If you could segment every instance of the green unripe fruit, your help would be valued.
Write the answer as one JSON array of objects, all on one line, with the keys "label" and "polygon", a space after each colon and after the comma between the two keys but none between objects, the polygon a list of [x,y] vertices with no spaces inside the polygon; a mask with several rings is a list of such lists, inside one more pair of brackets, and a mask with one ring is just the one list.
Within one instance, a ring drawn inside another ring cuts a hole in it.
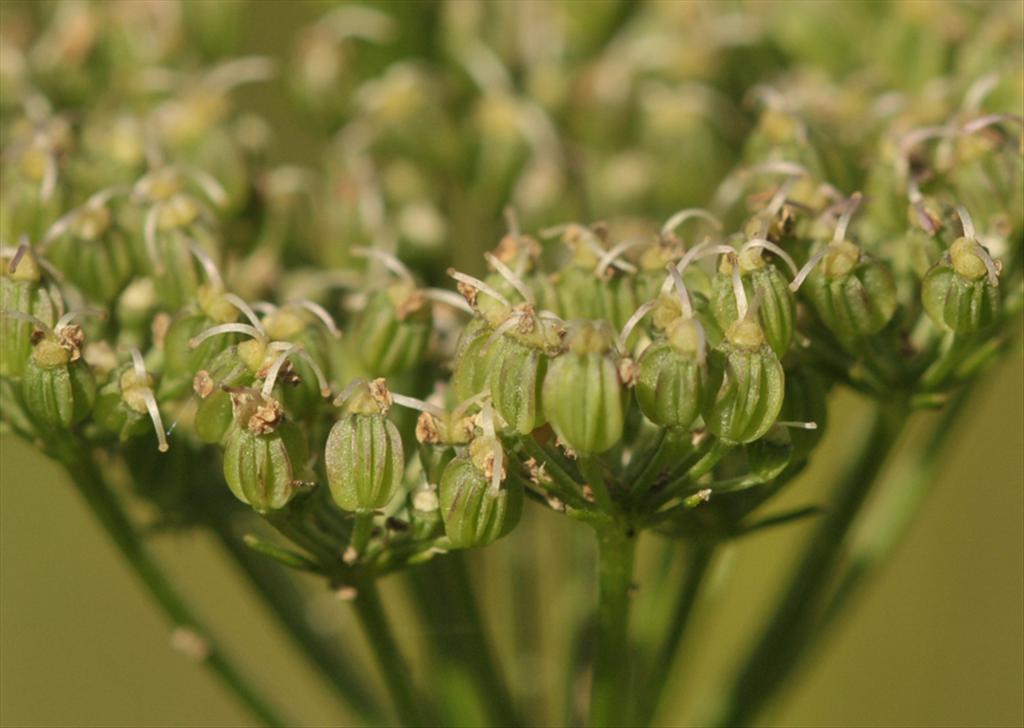
[{"label": "green unripe fruit", "polygon": [[785,379],[782,366],[756,323],[741,319],[730,326],[719,349],[712,354],[709,370],[710,374],[703,412],[704,419],[709,431],[727,443],[747,443],[762,437],[776,420],[781,410],[785,387]]},{"label": "green unripe fruit", "polygon": [[641,410],[649,420],[660,427],[681,428],[689,427],[699,414],[707,375],[705,366],[701,360],[703,341],[696,322],[681,317],[669,325],[666,331],[666,338],[658,340],[645,349],[638,362],[636,389],[637,400]]},{"label": "green unripe fruit", "polygon": [[601,453],[613,447],[622,438],[626,404],[626,391],[620,378],[613,352],[614,334],[605,321],[581,322],[570,335],[568,343],[569,350],[552,360],[544,381],[542,396],[544,412],[556,433],[565,445],[580,454],[587,455]]},{"label": "green unripe fruit", "polygon": [[22,377],[22,396],[26,409],[40,427],[48,429],[66,429],[83,420],[91,412],[96,396],[96,385],[91,370],[80,357],[81,331],[77,326],[67,326],[60,330],[57,338],[44,337],[36,343]]},{"label": "green unripe fruit", "polygon": [[804,288],[820,319],[852,353],[856,353],[858,341],[883,329],[893,317],[897,304],[897,293],[895,281],[891,272],[885,264],[862,253],[856,245],[847,241],[830,244],[822,254],[821,265],[808,276]]},{"label": "green unripe fruit", "polygon": [[490,389],[493,404],[496,410],[512,429],[522,434],[528,434],[544,422],[542,403],[542,387],[547,367],[547,357],[539,350],[504,336],[494,346],[494,351],[491,358]]},{"label": "green unripe fruit", "polygon": [[233,395],[235,425],[227,436],[223,469],[225,478],[233,494],[258,512],[264,513],[284,507],[302,486],[301,473],[308,458],[305,438],[297,426],[285,420],[279,404],[271,398],[266,398],[251,390],[244,390]]},{"label": "green unripe fruit", "polygon": [[210,368],[215,357],[235,343],[237,337],[233,335],[210,337],[193,347],[190,342],[204,331],[214,326],[235,322],[238,317],[238,309],[225,299],[219,286],[204,284],[198,287],[196,297],[197,305],[176,316],[171,323],[164,337],[164,382],[169,386],[179,387],[183,383],[189,382],[198,371]]},{"label": "green unripe fruit", "polygon": [[498,490],[493,489],[492,477],[495,464],[488,437],[475,439],[469,456],[459,456],[449,462],[443,472],[439,486],[440,509],[446,535],[455,548],[469,548],[485,546],[507,534],[517,525],[522,511],[523,486],[516,478],[507,478]]},{"label": "green unripe fruit", "polygon": [[403,281],[373,295],[359,319],[352,337],[367,374],[386,377],[406,372],[414,368],[421,362],[429,343],[432,323],[432,316],[429,302],[421,291]]},{"label": "green unripe fruit", "polygon": [[490,370],[490,358],[495,348],[486,346],[493,330],[483,317],[474,317],[463,330],[458,341],[454,358],[452,384],[456,398],[460,401],[465,401],[487,389]]},{"label": "green unripe fruit", "polygon": [[332,497],[339,507],[347,511],[370,511],[385,507],[401,488],[404,471],[404,457],[401,438],[396,427],[386,416],[386,389],[384,398],[379,398],[369,391],[359,391],[348,404],[348,413],[332,427],[325,448],[325,467]]},{"label": "green unripe fruit", "polygon": [[223,389],[252,385],[256,375],[249,367],[241,354],[242,347],[259,343],[254,340],[233,345],[216,356],[209,364],[209,368],[198,371],[192,380],[193,390],[201,400],[197,409],[194,422],[196,432],[200,439],[210,444],[222,442],[232,426],[233,410],[230,394]]},{"label": "green unripe fruit", "polygon": [[489,358],[489,387],[494,407],[510,427],[521,434],[527,434],[544,422],[542,402],[542,386],[547,369],[549,357],[560,350],[563,330],[560,323],[554,323],[536,315],[531,305],[524,305],[517,308],[489,338],[486,345],[494,348],[484,356]]},{"label": "green unripe fruit", "polygon": [[[561,272],[554,281],[554,285],[557,304],[557,311],[561,317],[567,320],[594,320],[604,318],[608,307],[607,294],[604,289],[605,283],[595,275],[591,269],[572,266]],[[627,318],[636,308],[635,304],[626,314]]]},{"label": "green unripe fruit", "polygon": [[[141,434],[148,429],[150,422],[145,406],[138,408],[130,405],[125,395],[126,390],[130,391],[134,385],[130,381],[134,374],[130,368],[121,372],[115,372],[110,381],[99,389],[92,418],[100,427],[117,436],[121,442],[125,442],[133,437]],[[137,404],[133,398],[133,404]]]},{"label": "green unripe fruit", "polygon": [[[42,284],[41,271],[31,253],[20,256],[12,271],[8,259],[0,258],[0,312],[17,312],[33,316],[49,327],[55,325],[60,309],[57,295]],[[33,323],[0,313],[0,376],[17,377],[21,375],[29,360],[32,349]]]},{"label": "green unripe fruit", "polygon": [[111,304],[130,280],[132,273],[132,265],[130,245],[123,231],[113,224],[111,212],[104,204],[88,204],[71,215],[65,232],[54,239],[47,249],[47,255],[74,284],[93,300],[106,305]]},{"label": "green unripe fruit", "polygon": [[[968,335],[987,330],[997,321],[1000,312],[1001,300],[997,276],[989,273],[984,256],[989,256],[976,241],[960,238],[954,242],[950,249],[936,265],[931,268],[925,276],[922,285],[922,301],[927,314],[941,329],[952,331],[960,335]],[[993,271],[999,270],[993,262]]]},{"label": "green unripe fruit", "polygon": [[[758,321],[769,344],[779,357],[783,356],[792,342],[795,314],[795,303],[786,278],[776,266],[768,263],[762,258],[758,249],[750,249],[739,254],[739,262],[741,278],[748,300],[759,300]],[[712,310],[719,327],[724,330],[737,319],[737,310],[732,281],[732,262],[724,255],[718,273],[712,281]]]}]

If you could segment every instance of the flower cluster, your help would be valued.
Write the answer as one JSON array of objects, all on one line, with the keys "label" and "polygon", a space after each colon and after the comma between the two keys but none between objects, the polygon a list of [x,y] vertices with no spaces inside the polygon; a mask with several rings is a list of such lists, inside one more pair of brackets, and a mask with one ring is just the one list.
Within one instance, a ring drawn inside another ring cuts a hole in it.
[{"label": "flower cluster", "polygon": [[[839,385],[909,409],[941,407],[1005,348],[1021,308],[1024,119],[1007,111],[1024,98],[1019,79],[963,72],[940,96],[877,97],[868,116],[842,112],[875,98],[854,83],[819,95],[813,78],[752,92],[760,111],[742,145],[720,135],[743,137],[741,114],[705,83],[677,84],[672,71],[727,57],[729,41],[693,30],[660,71],[643,66],[654,11],[578,78],[541,56],[521,59],[533,96],[517,92],[508,70],[454,14],[443,21],[472,115],[453,114],[442,98],[454,72],[391,59],[381,74],[365,79],[363,45],[387,44],[395,22],[368,6],[342,6],[305,31],[289,78],[307,113],[338,134],[322,174],[270,164],[270,126],[235,104],[235,88],[272,78],[275,66],[262,56],[219,61],[231,19],[206,19],[206,65],[194,72],[170,71],[175,23],[110,6],[62,6],[46,34],[2,63],[4,141],[0,235],[0,401],[5,426],[65,463],[73,451],[122,470],[168,523],[197,526],[222,518],[244,519],[250,547],[288,566],[317,574],[348,598],[381,576],[449,551],[486,546],[515,529],[528,498],[606,533],[646,531],[713,544],[808,512],[762,516],[757,509],[805,468],[826,427],[828,394]],[[579,193],[607,222],[560,222],[568,198]],[[617,152],[622,119],[640,114],[640,133],[628,152]],[[579,175],[578,147],[587,150],[593,174]],[[660,224],[648,213],[683,207]],[[219,3],[184,3],[189,15]],[[493,241],[505,202],[505,235]],[[434,182],[465,179],[455,191]],[[460,143],[468,123],[474,144]]]}]

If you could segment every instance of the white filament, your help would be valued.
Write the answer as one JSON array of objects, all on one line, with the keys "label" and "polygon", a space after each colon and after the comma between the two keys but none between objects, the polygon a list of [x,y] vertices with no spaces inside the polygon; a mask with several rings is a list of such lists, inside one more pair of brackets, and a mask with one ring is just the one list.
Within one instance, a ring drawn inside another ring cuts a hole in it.
[{"label": "white filament", "polygon": [[452,307],[469,314],[473,314],[474,312],[471,306],[467,303],[463,297],[451,291],[437,288],[427,288],[422,290],[422,293],[430,300],[446,304]]},{"label": "white filament", "polygon": [[[692,263],[701,258],[713,255],[735,255],[735,249],[727,245],[721,244],[714,244],[709,239],[695,246],[686,252],[679,262],[675,264],[675,268],[682,273]],[[663,294],[670,292],[674,284],[671,276],[667,276],[661,287],[660,292]]]},{"label": "white filament", "polygon": [[367,380],[361,378],[357,378],[349,383],[333,401],[332,404],[336,406],[342,406],[350,399],[359,387],[367,385]]},{"label": "white filament", "polygon": [[529,288],[512,270],[499,259],[488,251],[484,256],[487,262],[494,267],[498,274],[514,287],[523,299],[532,305],[536,302],[532,292]]},{"label": "white filament", "polygon": [[321,321],[332,337],[336,339],[340,338],[342,334],[336,323],[330,313],[321,305],[309,299],[301,298],[291,302],[308,311]]},{"label": "white filament", "polygon": [[862,195],[859,191],[854,193],[850,197],[846,208],[839,219],[833,235],[833,242],[836,243],[842,242],[846,237],[846,233],[850,222],[853,216],[859,207],[862,200]]},{"label": "white filament", "polygon": [[58,173],[58,169],[55,156],[52,151],[46,156],[46,164],[43,177],[40,188],[40,196],[43,201],[48,201],[52,196],[56,188]]},{"label": "white filament", "polygon": [[169,448],[166,434],[157,402],[153,393],[149,387],[142,388],[142,396],[155,430],[158,441],[158,450],[161,452],[167,452]]},{"label": "white filament", "polygon": [[737,319],[746,319],[748,311],[748,302],[744,286],[741,279],[738,260],[734,256],[732,260],[732,269],[731,278],[733,291],[737,309]]},{"label": "white filament", "polygon": [[455,280],[470,286],[477,290],[486,294],[494,298],[505,306],[511,307],[510,302],[500,293],[488,284],[481,280],[469,275],[453,269],[448,269],[447,274]]},{"label": "white filament", "polygon": [[811,257],[808,261],[800,270],[789,286],[790,290],[795,293],[800,287],[813,270],[829,251],[832,247],[832,244],[824,246]]},{"label": "white filament", "polygon": [[629,338],[635,328],[641,321],[657,304],[657,300],[651,300],[641,305],[626,322],[619,336],[619,349],[624,353],[628,351],[627,344]]},{"label": "white filament", "polygon": [[504,334],[516,326],[527,314],[520,309],[511,313],[506,320],[499,325],[490,335],[478,354],[478,356],[485,356],[489,353],[491,349]]},{"label": "white filament", "polygon": [[240,297],[232,293],[225,293],[222,298],[240,311],[250,322],[254,328],[266,337],[266,332],[259,318],[255,312],[249,305],[249,304]]},{"label": "white filament", "polygon": [[775,424],[779,426],[796,429],[813,430],[817,430],[818,426],[816,422],[810,421],[802,422],[804,421],[777,421]]},{"label": "white filament", "polygon": [[969,240],[976,240],[976,230],[971,216],[966,208],[962,205],[957,205],[956,210],[961,222],[963,233],[963,237]]},{"label": "white filament", "polygon": [[798,273],[798,269],[793,259],[786,251],[776,244],[766,239],[760,238],[756,238],[749,241],[740,248],[740,254],[751,249],[755,249],[759,248],[768,250],[782,259],[790,269],[794,276]]},{"label": "white filament", "polygon": [[684,222],[689,219],[698,218],[703,219],[713,226],[717,230],[721,231],[723,226],[719,218],[703,208],[686,208],[675,213],[665,222],[661,229],[661,235],[666,236],[672,233]]},{"label": "white filament", "polygon": [[470,397],[457,405],[453,412],[453,416],[457,419],[462,417],[467,409],[485,400],[490,396],[490,392],[484,391]]},{"label": "white filament", "polygon": [[505,207],[503,212],[509,232],[517,241],[521,236],[521,229],[516,211],[511,205]]},{"label": "white filament", "polygon": [[224,208],[228,201],[228,196],[223,186],[210,174],[200,169],[191,167],[186,170],[207,196],[212,201],[219,207]]},{"label": "white filament", "polygon": [[202,81],[202,85],[220,91],[226,91],[243,84],[266,81],[272,79],[275,74],[275,64],[270,58],[263,56],[248,56],[229,61],[221,64],[205,75]]},{"label": "white filament", "polygon": [[414,285],[414,277],[410,270],[394,255],[375,248],[356,247],[351,249],[352,254],[359,257],[378,260],[390,271],[408,283]]},{"label": "white filament", "polygon": [[448,414],[443,408],[423,400],[391,392],[391,397],[393,402],[400,406],[430,414],[435,417],[442,420],[446,419]]},{"label": "white filament", "polygon": [[1024,127],[1024,117],[1014,114],[999,113],[1001,114],[990,114],[975,119],[967,123],[962,127],[962,131],[968,134],[972,134],[977,132],[992,125],[1004,122],[1012,122]]},{"label": "white filament", "polygon": [[106,312],[102,310],[93,308],[84,308],[66,313],[58,319],[54,327],[55,332],[65,327],[75,320],[87,317],[96,317],[102,319],[106,318]]},{"label": "white filament", "polygon": [[634,273],[638,270],[635,266],[625,261],[620,260],[620,256],[628,250],[646,245],[644,241],[623,241],[614,246],[606,252],[599,260],[594,269],[594,274],[602,278],[609,265],[614,265],[625,272]]},{"label": "white filament", "polygon": [[288,358],[293,354],[298,356],[310,366],[316,376],[322,397],[329,397],[331,393],[330,388],[322,371],[318,365],[304,348],[298,344],[290,344],[276,358],[268,372],[261,391],[262,396],[270,397],[281,369]]},{"label": "white filament", "polygon": [[212,337],[228,333],[238,333],[247,335],[259,341],[265,341],[266,337],[265,333],[250,325],[238,323],[227,323],[212,327],[202,332],[189,340],[189,346],[193,349],[197,347],[203,342]]},{"label": "white filament", "polygon": [[691,300],[682,275],[680,271],[675,266],[670,264],[668,270],[677,291],[683,316],[688,319],[693,319],[693,310]]},{"label": "white filament", "polygon": [[193,256],[195,257],[206,274],[209,281],[217,290],[222,290],[224,286],[222,277],[216,265],[210,257],[194,240],[189,240],[189,248]]},{"label": "white filament", "polygon": [[142,356],[139,350],[133,347],[130,351],[133,363],[134,372],[138,381],[137,385],[142,391],[142,396],[158,439],[158,450],[165,453],[169,448],[165,430],[156,400],[151,388],[145,384],[148,377]]}]

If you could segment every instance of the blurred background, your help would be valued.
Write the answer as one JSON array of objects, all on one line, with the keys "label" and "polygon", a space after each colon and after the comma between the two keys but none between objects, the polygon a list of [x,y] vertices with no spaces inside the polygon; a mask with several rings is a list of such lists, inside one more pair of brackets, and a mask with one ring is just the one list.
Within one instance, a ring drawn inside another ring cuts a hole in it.
[{"label": "blurred background", "polygon": [[[802,110],[825,122],[884,89],[913,92],[920,124],[958,87],[931,80],[952,69],[967,77],[1001,64],[1015,89],[1024,75],[1019,59],[1024,3],[719,3],[663,3],[593,2],[568,4],[475,2],[378,4],[400,21],[390,47],[404,47],[428,64],[439,32],[482,38],[506,65],[504,69],[464,44],[465,79],[441,88],[411,65],[395,68],[385,49],[346,56],[346,48],[320,44],[317,21],[338,5],[315,2],[193,2],[183,4],[185,22],[217,32],[192,34],[182,54],[261,53],[278,59],[282,73],[273,83],[241,89],[238,105],[263,115],[276,130],[269,151],[280,163],[320,163],[324,139],[351,110],[331,105],[354,98],[377,114],[430,113],[475,84],[489,92],[465,107],[467,117],[496,144],[509,139],[503,84],[507,82],[541,103],[559,128],[568,123],[578,146],[552,152],[542,119],[526,111],[526,151],[511,142],[502,148],[515,160],[475,158],[474,184],[487,203],[460,198],[460,178],[430,178],[404,162],[401,143],[373,150],[387,170],[387,213],[401,222],[400,253],[428,271],[476,259],[504,228],[499,209],[507,197],[515,200],[528,228],[550,223],[553,208],[580,216],[638,214],[660,218],[687,204],[705,204],[759,120],[746,92],[766,76],[791,84]],[[774,725],[1023,725],[1024,721],[1024,382],[1019,349],[988,375],[960,424],[931,493],[907,539],[768,717]],[[248,717],[202,670],[171,650],[168,630],[56,468],[14,437],[2,436],[0,459],[0,724],[7,726],[248,725]],[[521,528],[472,561],[488,621],[512,681],[543,710],[558,678],[557,646],[566,641],[587,578],[567,581],[563,575],[591,567],[565,523],[530,507]],[[156,534],[157,551],[231,652],[300,725],[337,724],[339,711],[214,545],[195,531]],[[796,545],[812,526],[802,523],[747,538],[722,554],[693,624],[660,724],[681,726],[694,718],[693,705],[727,674],[772,598]],[[774,504],[778,508],[817,502],[860,425],[860,401],[841,392],[833,403],[834,421],[809,471]],[[16,44],[40,15],[73,14],[83,3],[5,3],[0,4],[0,41]],[[361,637],[334,596],[311,583],[311,619],[324,630],[358,646]],[[421,624],[396,614],[415,672],[429,669],[420,656]],[[347,65],[388,81],[333,96],[322,89],[344,87]],[[511,591],[528,589],[535,608],[528,616],[510,613]],[[582,65],[572,96],[554,60],[561,57]],[[605,118],[573,114],[568,97],[613,109]],[[828,170],[856,189],[856,171],[834,161]],[[565,153],[564,180],[540,162]],[[640,591],[657,570],[641,558]],[[157,8],[173,4],[125,2],[97,6]],[[507,164],[530,172],[510,181],[500,174]],[[553,12],[568,33],[544,33]],[[523,583],[525,565],[544,565],[534,581]],[[624,85],[619,72],[642,75],[643,83]],[[619,144],[635,135],[645,139],[636,149]],[[392,578],[384,589],[397,594],[406,587]],[[141,521],[152,516],[145,504],[135,504]],[[446,139],[439,136],[437,154],[444,160]],[[845,144],[858,145],[854,123]],[[532,647],[544,643],[546,660]]]}]

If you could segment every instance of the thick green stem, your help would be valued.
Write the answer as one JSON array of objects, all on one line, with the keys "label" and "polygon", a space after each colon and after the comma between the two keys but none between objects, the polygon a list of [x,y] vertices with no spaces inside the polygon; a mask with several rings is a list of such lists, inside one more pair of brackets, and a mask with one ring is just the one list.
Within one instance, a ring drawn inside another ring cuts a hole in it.
[{"label": "thick green stem", "polygon": [[956,425],[969,398],[973,382],[960,390],[935,424],[928,439],[918,447],[908,462],[889,479],[886,486],[892,497],[875,522],[865,524],[868,528],[868,534],[851,555],[850,564],[836,588],[815,628],[817,632],[824,631],[847,606],[852,596],[894,549],[908,528],[935,478],[946,444],[957,429]]},{"label": "thick green stem", "polygon": [[579,456],[578,466],[582,475],[587,481],[596,503],[604,513],[611,514],[615,513],[616,507],[602,470],[602,466],[599,459],[595,456]]},{"label": "thick green stem", "polygon": [[648,725],[657,714],[667,681],[674,663],[688,623],[710,565],[714,549],[711,545],[694,544],[688,554],[685,579],[677,595],[671,614],[671,621],[667,626],[660,649],[654,659],[650,669],[644,676],[642,698],[637,700],[636,721],[637,725]]},{"label": "thick green stem", "polygon": [[446,723],[456,725],[474,725],[513,726],[521,724],[512,699],[494,655],[494,651],[486,632],[473,591],[471,581],[463,555],[457,551],[420,566],[411,575],[416,592],[415,605],[422,613],[425,634],[429,639],[436,667],[437,693],[443,696],[446,707]]},{"label": "thick green stem", "polygon": [[221,520],[211,524],[211,528],[224,549],[276,617],[296,648],[330,684],[342,702],[364,721],[372,725],[386,725],[386,718],[370,691],[353,668],[349,656],[312,627],[307,615],[308,607],[303,595],[281,567],[248,547],[226,521]]},{"label": "thick green stem", "polygon": [[846,537],[907,420],[908,409],[902,400],[878,405],[870,431],[857,457],[847,471],[834,494],[829,514],[824,517],[808,544],[776,609],[734,682],[722,715],[716,724],[724,726],[748,725],[759,711],[785,682],[797,664],[813,633],[813,623],[841,555]]},{"label": "thick green stem", "polygon": [[360,557],[364,554],[372,533],[374,514],[371,510],[366,512],[357,512],[355,516],[355,525],[350,544],[356,555]]},{"label": "thick green stem", "polygon": [[597,637],[591,689],[590,726],[596,728],[626,726],[630,710],[631,689],[630,642],[628,634],[628,621],[631,598],[633,568],[637,535],[625,524],[614,524],[597,530],[598,554],[598,590]]},{"label": "thick green stem", "polygon": [[403,726],[422,726],[435,724],[425,707],[417,697],[410,679],[410,673],[385,614],[376,585],[372,579],[358,581],[357,593],[353,606],[372,650],[393,701],[396,712]]},{"label": "thick green stem", "polygon": [[187,630],[199,637],[197,655],[202,661],[258,720],[267,726],[282,726],[286,723],[261,696],[258,689],[250,683],[227,657],[210,639],[186,603],[169,581],[163,570],[151,556],[143,544],[131,522],[90,457],[71,450],[59,458],[92,512],[150,595],[178,630]]}]

